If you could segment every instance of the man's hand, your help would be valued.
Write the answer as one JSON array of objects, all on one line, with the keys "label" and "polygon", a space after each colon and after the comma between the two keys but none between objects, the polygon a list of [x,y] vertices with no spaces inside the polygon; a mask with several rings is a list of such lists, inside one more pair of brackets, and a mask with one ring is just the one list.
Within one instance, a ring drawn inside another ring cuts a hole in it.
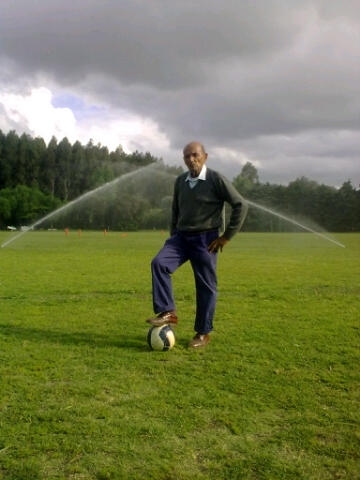
[{"label": "man's hand", "polygon": [[221,236],[219,237],[213,241],[212,241],[208,247],[208,251],[211,253],[217,253],[219,249],[221,251],[222,251],[224,246],[230,241],[225,238],[226,237]]}]

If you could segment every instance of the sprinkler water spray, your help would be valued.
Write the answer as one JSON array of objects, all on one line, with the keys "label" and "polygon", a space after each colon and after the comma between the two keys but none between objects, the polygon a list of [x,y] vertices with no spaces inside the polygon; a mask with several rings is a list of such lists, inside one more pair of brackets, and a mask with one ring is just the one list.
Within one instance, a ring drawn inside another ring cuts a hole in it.
[{"label": "sprinkler water spray", "polygon": [[[31,225],[26,231],[22,231],[5,242],[0,246],[3,248],[18,239],[30,230],[32,230],[43,223],[47,220],[81,202],[88,198],[96,195],[97,193],[106,191],[121,181],[126,181],[139,175],[153,171],[160,170],[163,174],[162,166],[156,163],[153,163],[122,175],[82,195],[65,205],[46,215]],[[345,245],[335,240],[327,235],[286,216],[267,207],[259,204],[250,200],[246,199],[247,203],[251,206],[262,211],[277,217],[306,231],[310,232],[340,247],[345,248]],[[172,178],[175,178],[175,175],[171,174],[166,174]]]}]

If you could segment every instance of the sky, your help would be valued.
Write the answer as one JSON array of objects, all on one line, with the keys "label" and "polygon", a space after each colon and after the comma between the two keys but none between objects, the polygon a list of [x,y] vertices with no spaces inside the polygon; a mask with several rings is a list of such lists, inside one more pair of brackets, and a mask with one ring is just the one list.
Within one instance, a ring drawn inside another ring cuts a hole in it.
[{"label": "sky", "polygon": [[303,176],[322,184],[339,187],[349,179],[356,189],[360,183],[360,0],[32,0],[0,3],[0,129],[5,133],[11,130],[43,138],[48,143],[53,136],[87,144],[90,139],[114,151],[119,145],[127,152],[138,150],[162,158],[165,164],[183,166],[182,147],[190,141],[197,140],[204,144],[208,154],[208,166],[222,172],[231,180],[239,174],[246,163],[251,162],[257,169],[260,181],[285,185]]}]

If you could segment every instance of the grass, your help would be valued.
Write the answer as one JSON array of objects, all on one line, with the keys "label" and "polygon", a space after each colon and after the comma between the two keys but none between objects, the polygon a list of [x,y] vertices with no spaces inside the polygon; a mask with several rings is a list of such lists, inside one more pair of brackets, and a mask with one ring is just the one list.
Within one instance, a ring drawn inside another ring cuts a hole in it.
[{"label": "grass", "polygon": [[[122,233],[72,232],[66,237],[63,232],[30,232],[0,251],[0,480],[97,479],[148,479],[165,480],[206,479],[297,480],[360,479],[360,391],[359,386],[360,234],[337,235],[336,239],[345,244],[344,249],[311,234],[238,234],[219,257],[219,298],[212,341],[204,351],[190,351],[186,346],[193,333],[193,280],[190,267],[185,264],[173,277],[180,323],[176,329],[177,344],[170,352],[150,352],[146,344],[147,327],[143,320],[151,314],[151,285],[149,263],[167,236],[162,232]],[[11,233],[0,232],[0,243],[10,238]]]}]

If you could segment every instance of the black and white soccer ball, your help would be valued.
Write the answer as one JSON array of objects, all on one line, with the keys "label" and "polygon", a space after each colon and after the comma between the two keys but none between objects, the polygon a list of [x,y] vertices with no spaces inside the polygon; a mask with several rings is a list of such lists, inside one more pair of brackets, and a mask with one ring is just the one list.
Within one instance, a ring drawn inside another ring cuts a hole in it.
[{"label": "black and white soccer ball", "polygon": [[159,327],[155,326],[151,327],[148,332],[147,337],[147,342],[149,346],[152,350],[162,351],[166,351],[172,349],[175,344],[175,334],[172,328],[167,324]]}]

